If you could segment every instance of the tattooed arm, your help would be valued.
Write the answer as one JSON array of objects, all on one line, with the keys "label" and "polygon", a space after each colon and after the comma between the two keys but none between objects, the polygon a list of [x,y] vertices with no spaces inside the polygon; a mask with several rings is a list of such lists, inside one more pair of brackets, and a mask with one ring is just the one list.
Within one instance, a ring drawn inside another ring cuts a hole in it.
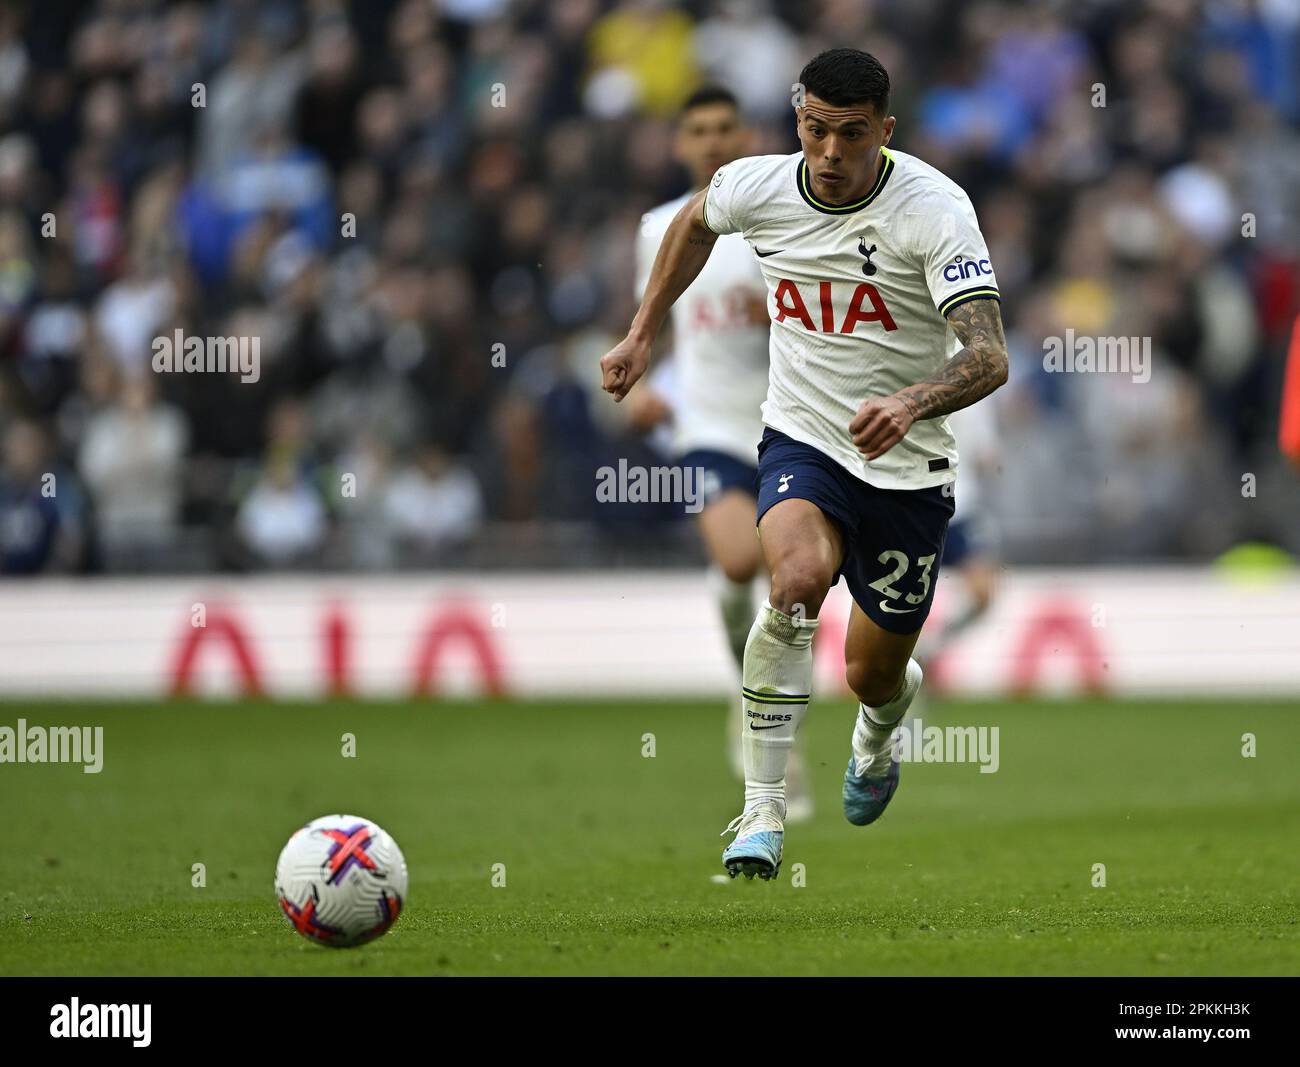
[{"label": "tattooed arm", "polygon": [[998,301],[991,299],[975,299],[960,305],[949,314],[948,320],[963,346],[935,377],[899,391],[896,395],[906,405],[914,421],[939,417],[968,406],[986,396],[1007,381],[1008,359]]},{"label": "tattooed arm", "polygon": [[707,262],[718,235],[711,230],[704,221],[703,207],[706,190],[700,190],[684,205],[668,227],[651,270],[641,305],[624,340],[601,359],[603,389],[620,402],[644,372],[649,362],[652,343],[673,304],[697,277]]},{"label": "tattooed arm", "polygon": [[934,377],[905,388],[890,396],[871,399],[863,403],[849,427],[855,446],[870,459],[877,458],[903,439],[915,421],[940,417],[976,403],[1007,381],[1008,359],[998,301],[990,299],[977,299],[961,304],[950,312],[948,320],[963,346]]}]

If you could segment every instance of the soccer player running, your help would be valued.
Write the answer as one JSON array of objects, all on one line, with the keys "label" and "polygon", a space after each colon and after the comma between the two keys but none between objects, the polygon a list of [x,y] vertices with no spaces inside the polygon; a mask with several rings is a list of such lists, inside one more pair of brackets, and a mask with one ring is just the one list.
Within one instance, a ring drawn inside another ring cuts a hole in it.
[{"label": "soccer player running", "polygon": [[[697,521],[712,565],[711,584],[738,671],[743,670],[744,653],[755,612],[753,582],[764,567],[756,527],[757,448],[763,429],[760,409],[767,391],[769,332],[765,282],[754,253],[739,234],[719,238],[707,262],[671,309],[676,396],[666,399],[652,376],[633,399],[635,425],[644,430],[671,418],[673,450],[682,468],[702,471],[702,504]],[[722,87],[702,87],[683,106],[674,144],[676,157],[690,173],[693,190],[703,190],[718,168],[742,155],[751,140],[734,95]],[[642,219],[636,247],[638,296],[643,295],[664,233],[690,197],[689,193],[649,211]],[[792,753],[786,776],[787,817],[791,822],[811,817],[812,803],[798,750]],[[740,732],[742,714],[730,714],[734,769],[743,776]]]},{"label": "soccer player running", "polygon": [[740,232],[759,256],[771,300],[770,372],[759,454],[758,530],[772,588],[750,631],[743,667],[745,805],[727,829],[737,835],[721,856],[730,875],[774,877],[782,860],[785,809],[784,780],[788,754],[809,701],[812,672],[811,644],[823,600],[842,573],[854,600],[845,643],[846,680],[860,702],[843,789],[844,814],[854,825],[867,825],[881,816],[899,784],[890,735],[921,686],[922,672],[911,655],[931,602],[952,502],[957,456],[944,416],[984,398],[1007,379],[1007,359],[995,279],[970,200],[956,184],[918,158],[886,148],[894,129],[887,73],[874,57],[854,49],[833,49],[806,64],[794,102],[800,153],[743,158],[720,169],[704,191],[691,197],[669,226],[628,336],[602,358],[603,387],[621,402],[646,368],[652,342],[669,309],[703,267],[720,235]]}]

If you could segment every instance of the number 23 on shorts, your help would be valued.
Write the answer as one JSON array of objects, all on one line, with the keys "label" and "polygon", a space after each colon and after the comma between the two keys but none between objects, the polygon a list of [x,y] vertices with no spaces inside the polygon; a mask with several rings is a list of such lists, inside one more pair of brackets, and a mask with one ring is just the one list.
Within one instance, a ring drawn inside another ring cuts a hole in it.
[{"label": "number 23 on shorts", "polygon": [[[904,614],[919,610],[929,594],[931,581],[930,573],[936,557],[934,553],[917,558],[916,563],[922,568],[917,580],[920,586],[919,591],[905,594],[895,587],[895,583],[903,580],[912,566],[906,554],[898,550],[885,550],[877,558],[878,562],[892,567],[889,573],[869,584],[870,588],[882,594],[880,609],[891,614]],[[914,606],[905,608],[891,605],[891,601],[896,604],[901,601]]]}]

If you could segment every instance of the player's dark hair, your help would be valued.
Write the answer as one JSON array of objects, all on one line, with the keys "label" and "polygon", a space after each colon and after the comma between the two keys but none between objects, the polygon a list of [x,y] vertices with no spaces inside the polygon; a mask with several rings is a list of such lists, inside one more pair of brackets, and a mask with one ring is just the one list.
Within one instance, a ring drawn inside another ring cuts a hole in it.
[{"label": "player's dark hair", "polygon": [[798,78],[806,94],[814,95],[831,106],[842,107],[870,103],[878,116],[886,115],[889,103],[890,83],[888,73],[875,57],[863,51],[850,48],[836,48],[821,52],[806,64]]},{"label": "player's dark hair", "polygon": [[739,111],[739,104],[737,98],[730,90],[719,85],[706,85],[697,89],[690,95],[681,108],[681,115],[684,116],[696,108],[716,104],[725,104]]}]

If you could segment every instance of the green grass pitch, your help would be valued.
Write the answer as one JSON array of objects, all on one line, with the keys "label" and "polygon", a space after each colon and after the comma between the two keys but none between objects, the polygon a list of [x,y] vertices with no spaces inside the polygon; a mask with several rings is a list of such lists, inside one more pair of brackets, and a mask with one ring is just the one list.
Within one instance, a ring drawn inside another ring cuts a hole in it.
[{"label": "green grass pitch", "polygon": [[[768,974],[1295,974],[1300,968],[1300,774],[1300,711],[1293,702],[1004,702],[931,704],[925,722],[1000,726],[1001,769],[982,776],[973,765],[904,765],[900,791],[882,821],[862,830],[843,821],[838,797],[852,717],[848,702],[823,700],[811,708],[805,728],[819,811],[813,823],[788,829],[784,865],[776,882],[719,881],[720,830],[739,809],[739,789],[725,771],[723,703],[643,703],[5,704],[0,724],[104,724],[105,770],[88,776],[77,766],[0,764],[0,806],[6,822],[0,880],[0,973],[9,975]],[[272,888],[274,862],[289,833],[308,819],[339,810],[378,820],[402,845],[412,874],[407,908],[388,936],[359,950],[324,950],[296,936],[277,910]],[[357,758],[341,756],[343,733],[356,734]],[[206,864],[207,887],[192,888],[192,864]],[[1241,756],[1244,733],[1257,737],[1257,756]],[[495,864],[505,864],[505,887],[492,886]],[[1105,864],[1106,887],[1092,886],[1097,863]],[[654,758],[642,756],[645,734],[654,734]]]}]

